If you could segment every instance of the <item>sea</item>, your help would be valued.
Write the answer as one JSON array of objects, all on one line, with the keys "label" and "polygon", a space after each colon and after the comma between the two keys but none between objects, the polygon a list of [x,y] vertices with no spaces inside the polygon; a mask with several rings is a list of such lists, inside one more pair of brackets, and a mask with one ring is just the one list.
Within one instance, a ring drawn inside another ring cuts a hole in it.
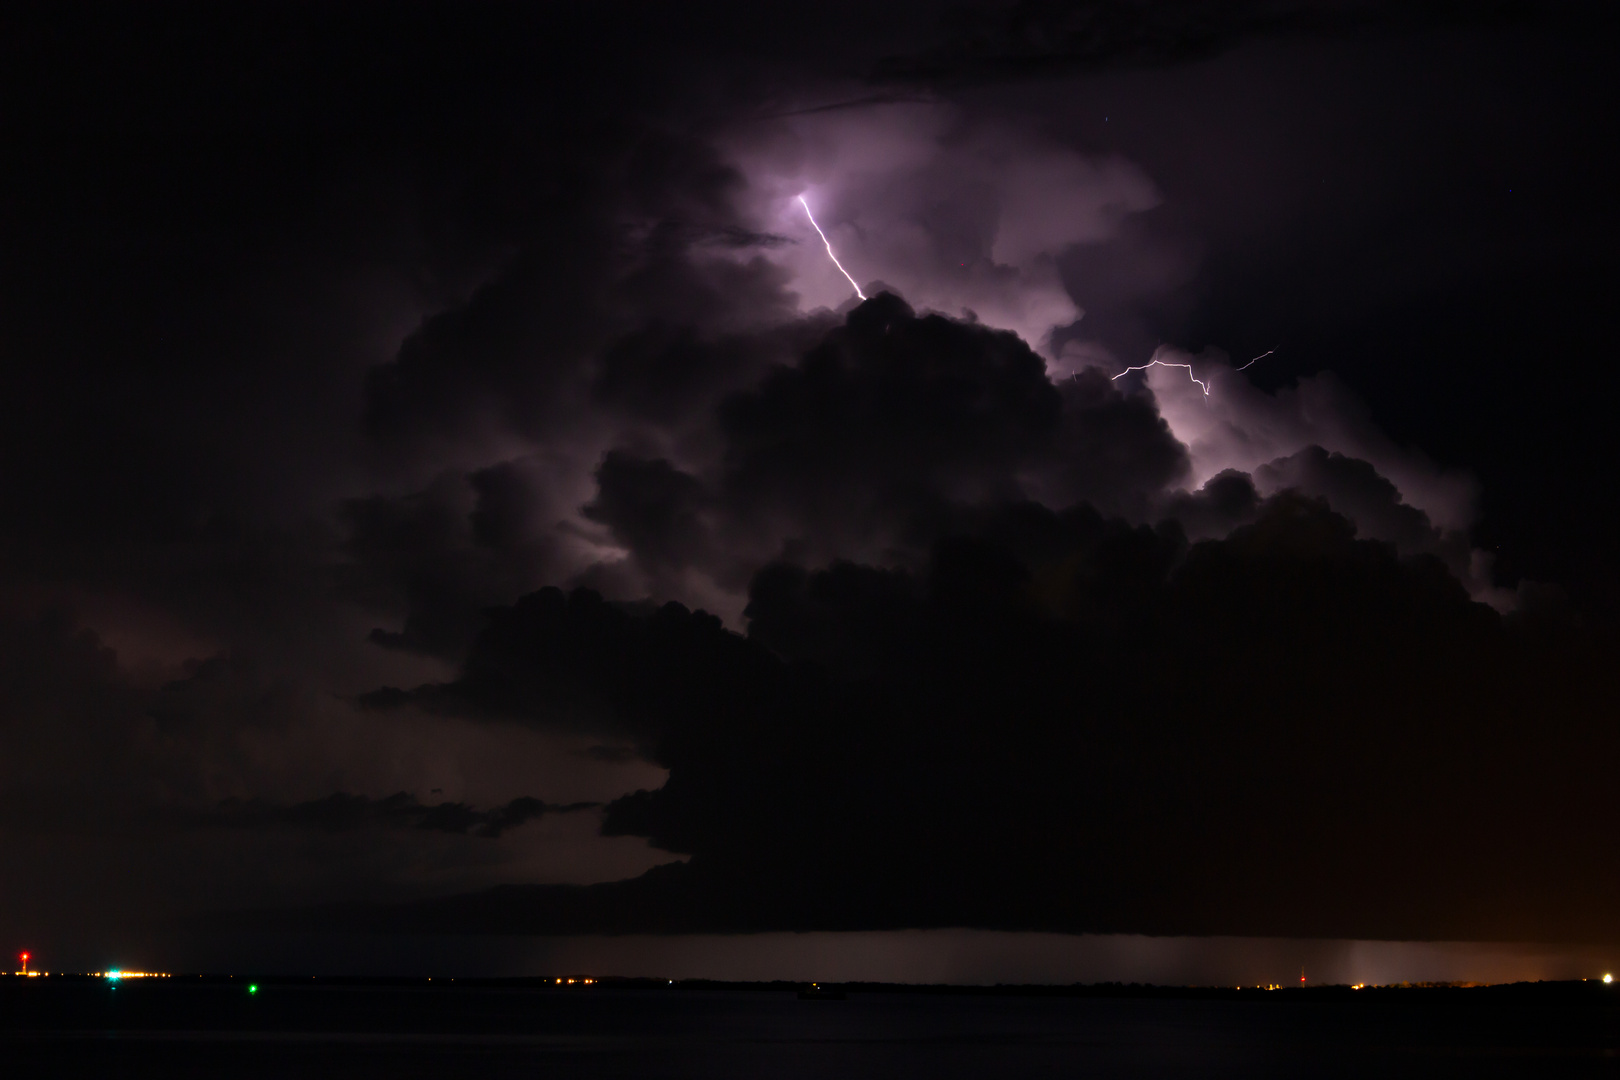
[{"label": "sea", "polygon": [[1138,988],[1092,988],[1080,994],[852,989],[841,999],[803,999],[791,988],[542,986],[412,981],[381,983],[176,977],[141,981],[33,979],[0,987],[0,1057],[8,1076],[206,1077],[210,1080],[272,1077],[511,1078],[745,1078],[763,1080],[894,1078],[1469,1077],[1620,1077],[1620,1012],[1613,995],[1585,991],[1503,993],[1475,990],[1244,993],[1225,997]]}]

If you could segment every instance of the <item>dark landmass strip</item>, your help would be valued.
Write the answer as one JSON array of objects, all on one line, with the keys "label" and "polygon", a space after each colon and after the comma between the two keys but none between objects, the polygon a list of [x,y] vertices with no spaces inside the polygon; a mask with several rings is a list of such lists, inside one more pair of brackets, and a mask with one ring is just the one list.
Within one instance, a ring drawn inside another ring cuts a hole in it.
[{"label": "dark landmass strip", "polygon": [[[1208,1000],[1341,1001],[1404,1001],[1574,1003],[1620,1007],[1620,987],[1594,979],[1502,983],[1414,982],[1374,985],[1321,984],[1317,985],[1185,986],[1114,982],[1059,984],[931,984],[854,981],[816,983],[819,988],[847,993],[962,997],[1103,998]],[[448,993],[458,990],[545,991],[560,994],[635,992],[683,993],[798,993],[813,984],[793,980],[741,981],[586,975],[582,974],[506,977],[350,976],[304,976],[197,973],[116,981],[117,989],[144,994],[178,993],[199,988],[255,988],[266,993],[289,989],[433,990]],[[61,973],[30,979],[0,973],[0,993],[10,1002],[18,995],[70,986],[113,988],[115,982],[95,973]],[[0,1016],[0,1027],[6,1025],[10,1012]]]}]

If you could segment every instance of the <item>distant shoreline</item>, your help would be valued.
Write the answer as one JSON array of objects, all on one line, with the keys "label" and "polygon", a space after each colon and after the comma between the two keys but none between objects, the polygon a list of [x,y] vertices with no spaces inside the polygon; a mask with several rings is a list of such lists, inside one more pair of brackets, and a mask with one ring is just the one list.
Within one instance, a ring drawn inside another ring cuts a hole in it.
[{"label": "distant shoreline", "polygon": [[[819,983],[822,988],[852,995],[862,994],[1058,998],[1101,998],[1295,1001],[1412,998],[1492,1001],[1518,1000],[1551,1003],[1574,1002],[1620,1006],[1620,987],[1593,979],[1499,983],[1415,982],[1381,985],[1184,986],[1114,982],[1062,984],[930,984],[857,981]],[[43,973],[26,977],[0,973],[0,992],[45,989],[53,986],[106,984],[147,994],[200,987],[261,986],[265,991],[301,988],[353,988],[430,990],[489,989],[547,991],[559,994],[596,994],[628,991],[684,993],[797,993],[811,984],[798,980],[742,981],[571,975],[492,977],[410,976],[306,976],[202,973],[170,974],[158,979],[112,980],[95,973]]]}]

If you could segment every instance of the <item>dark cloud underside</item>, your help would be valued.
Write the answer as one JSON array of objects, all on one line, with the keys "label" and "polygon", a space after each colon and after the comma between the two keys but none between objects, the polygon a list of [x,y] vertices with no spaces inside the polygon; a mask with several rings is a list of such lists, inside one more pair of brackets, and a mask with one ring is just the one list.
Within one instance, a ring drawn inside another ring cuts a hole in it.
[{"label": "dark cloud underside", "polygon": [[1008,507],[983,532],[938,543],[921,575],[841,564],[815,573],[780,564],[754,579],[747,639],[680,607],[631,615],[587,593],[542,592],[496,614],[458,683],[423,693],[552,724],[590,717],[671,770],[667,785],[611,804],[605,831],[641,835],[691,859],[633,882],[575,890],[513,892],[394,912],[400,926],[479,925],[540,932],[587,930],[842,929],[922,925],[1167,933],[1256,933],[1389,938],[1602,937],[1614,824],[1601,777],[1617,736],[1604,719],[1604,661],[1577,641],[1474,604],[1436,559],[1399,560],[1390,545],[1361,539],[1321,502],[1284,494],[1227,539],[1187,545],[1178,528],[1136,529],[1090,512]]},{"label": "dark cloud underside", "polygon": [[378,800],[339,792],[324,799],[289,805],[277,805],[258,800],[228,800],[208,812],[193,816],[192,823],[199,826],[238,829],[318,829],[330,833],[371,827],[406,828],[498,838],[506,831],[550,813],[564,813],[597,807],[595,803],[549,804],[532,797],[522,797],[486,811],[459,802],[423,803],[413,796],[402,792]]}]

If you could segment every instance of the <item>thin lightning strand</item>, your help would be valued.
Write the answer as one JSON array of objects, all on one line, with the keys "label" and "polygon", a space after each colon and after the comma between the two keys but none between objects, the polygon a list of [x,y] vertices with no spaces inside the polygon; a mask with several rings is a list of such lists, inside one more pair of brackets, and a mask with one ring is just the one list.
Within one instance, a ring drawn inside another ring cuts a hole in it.
[{"label": "thin lightning strand", "polygon": [[1205,396],[1209,397],[1210,389],[1208,383],[1194,377],[1191,364],[1170,363],[1154,359],[1143,365],[1128,367],[1123,371],[1112,377],[1112,382],[1131,372],[1144,370],[1155,365],[1171,368],[1181,368],[1187,370],[1191,381],[1201,387]]},{"label": "thin lightning strand", "polygon": [[797,198],[805,210],[808,219],[823,241],[830,259],[851,284],[859,298],[864,301],[867,297],[853,278],[839,261],[834,253],[829,240],[816,222],[802,194]]},{"label": "thin lightning strand", "polygon": [[1251,366],[1259,360],[1271,355],[1275,354],[1275,348],[1259,355],[1255,357],[1245,364],[1233,370],[1241,372]]}]

